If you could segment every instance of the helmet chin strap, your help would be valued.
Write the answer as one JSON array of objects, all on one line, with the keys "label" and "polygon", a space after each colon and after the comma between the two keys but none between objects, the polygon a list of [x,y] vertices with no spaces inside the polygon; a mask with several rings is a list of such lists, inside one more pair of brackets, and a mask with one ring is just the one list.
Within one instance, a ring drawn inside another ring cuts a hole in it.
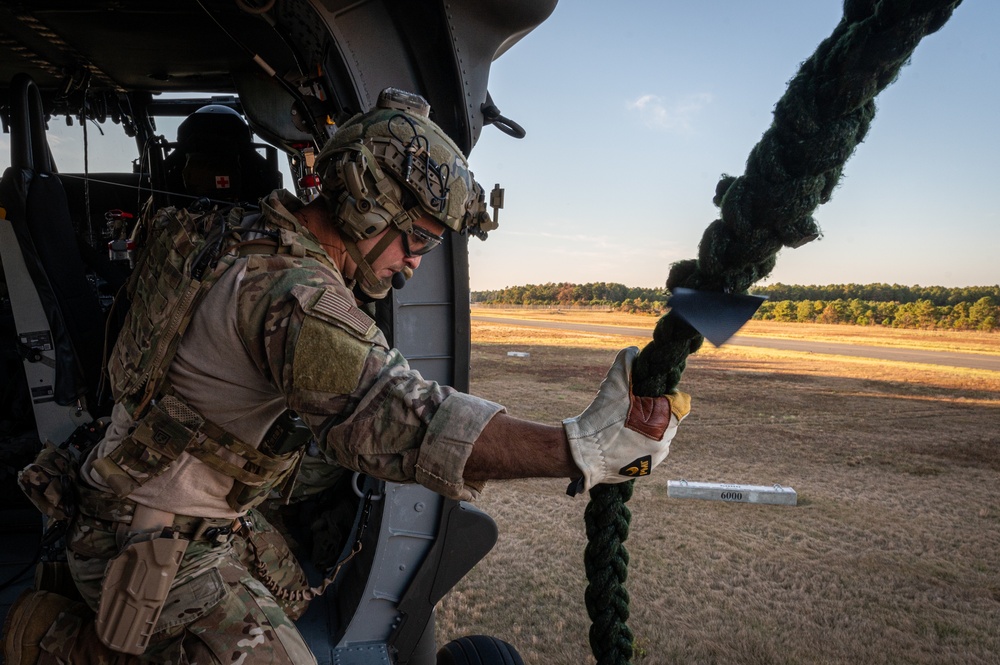
[{"label": "helmet chin strap", "polygon": [[396,277],[403,273],[395,272],[392,278],[383,280],[379,279],[371,266],[385,250],[402,233],[396,226],[390,226],[388,230],[376,245],[369,251],[367,255],[363,256],[355,240],[345,236],[343,240],[348,253],[356,264],[355,284],[354,291],[356,296],[360,299],[367,302],[381,299],[387,296],[391,288],[402,288],[408,275],[403,277],[399,286],[396,285]]}]

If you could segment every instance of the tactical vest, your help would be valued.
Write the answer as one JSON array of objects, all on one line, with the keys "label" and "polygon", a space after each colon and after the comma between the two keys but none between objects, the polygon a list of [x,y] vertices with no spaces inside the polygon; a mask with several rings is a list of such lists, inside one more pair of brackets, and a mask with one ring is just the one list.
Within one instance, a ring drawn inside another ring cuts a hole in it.
[{"label": "tactical vest", "polygon": [[[99,473],[117,497],[124,498],[151,479],[160,475],[185,451],[215,470],[235,480],[227,501],[232,508],[240,513],[262,502],[273,490],[290,489],[290,483],[309,437],[309,430],[290,411],[277,421],[256,449],[205,418],[171,391],[165,377],[181,339],[197,307],[214,283],[239,257],[248,254],[290,254],[300,257],[308,254],[325,263],[330,263],[315,241],[287,229],[270,228],[259,215],[245,216],[242,210],[196,212],[167,208],[157,212],[151,223],[148,238],[126,290],[132,304],[107,366],[115,400],[124,405],[137,425],[107,456],[95,460],[91,467]],[[226,461],[234,454],[243,464]],[[251,234],[255,240],[243,240]]]}]

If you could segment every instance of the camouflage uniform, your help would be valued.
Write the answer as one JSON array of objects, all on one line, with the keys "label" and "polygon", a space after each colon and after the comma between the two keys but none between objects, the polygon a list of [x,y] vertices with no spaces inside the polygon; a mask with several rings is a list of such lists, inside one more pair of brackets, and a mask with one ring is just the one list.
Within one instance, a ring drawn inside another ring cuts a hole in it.
[{"label": "camouflage uniform", "polygon": [[[317,241],[291,214],[303,204],[288,193],[278,191],[263,202],[263,224],[287,251],[280,254],[231,252],[220,260],[221,274],[194,313],[166,374],[170,390],[204,417],[253,447],[259,444],[273,421],[288,408],[294,410],[309,426],[317,441],[310,466],[344,467],[391,481],[416,481],[443,495],[460,499],[474,499],[480,488],[463,480],[464,465],[483,427],[502,407],[423,379],[396,350],[390,349],[371,319],[356,306],[350,290]],[[129,507],[136,504],[178,515],[174,528],[191,539],[147,650],[140,660],[90,648],[83,662],[77,640],[90,644],[86,626],[53,625],[41,647],[53,656],[70,662],[243,663],[314,663],[290,617],[305,608],[281,603],[247,569],[248,550],[240,534],[206,537],[206,525],[225,525],[245,513],[227,501],[234,480],[184,451],[160,474],[147,478],[123,500],[113,496],[121,478],[110,479],[95,470],[136,428],[127,408],[117,404],[106,437],[82,466],[79,485],[85,499],[68,535],[68,556],[74,580],[88,606],[95,610],[106,563],[124,546],[128,531]],[[258,552],[278,566],[270,571],[284,587],[301,586],[302,575],[278,537],[257,514]],[[112,376],[115,362],[132,362],[126,353],[112,354]]]},{"label": "camouflage uniform", "polygon": [[[39,645],[42,652],[38,665],[54,663],[92,664],[159,663],[311,663],[316,662],[291,620],[306,610],[304,604],[281,603],[250,571],[253,567],[245,537],[238,535],[221,542],[203,540],[190,543],[148,648],[140,658],[112,652],[98,640],[93,630],[93,613],[84,608],[62,614],[53,624]],[[90,611],[95,609],[109,554],[117,553],[123,532],[118,524],[81,515],[76,518],[68,553],[73,578]],[[291,588],[303,588],[306,578],[273,530],[252,511],[255,533],[246,537],[268,542],[277,537],[276,547],[265,545],[261,554],[272,576]]]}]

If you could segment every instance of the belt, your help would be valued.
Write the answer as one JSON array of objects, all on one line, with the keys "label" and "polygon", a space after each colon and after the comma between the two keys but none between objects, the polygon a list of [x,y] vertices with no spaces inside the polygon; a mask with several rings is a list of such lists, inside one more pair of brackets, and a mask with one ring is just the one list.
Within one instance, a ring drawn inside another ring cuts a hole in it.
[{"label": "belt", "polygon": [[[132,524],[138,504],[130,499],[120,499],[115,496],[87,486],[81,482],[77,482],[78,509],[81,515],[99,521],[122,524]],[[249,528],[250,522],[243,517],[231,518],[213,518],[173,514],[171,524],[163,525],[186,540],[223,542],[243,527]]]}]

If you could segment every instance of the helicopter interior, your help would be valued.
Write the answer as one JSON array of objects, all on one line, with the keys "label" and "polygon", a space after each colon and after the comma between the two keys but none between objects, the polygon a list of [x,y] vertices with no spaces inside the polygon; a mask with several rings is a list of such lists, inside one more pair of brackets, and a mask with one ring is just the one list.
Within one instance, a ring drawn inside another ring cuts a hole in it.
[{"label": "helicopter interior", "polygon": [[[11,155],[0,187],[0,244],[4,275],[0,314],[5,382],[0,427],[2,446],[0,531],[12,538],[0,561],[0,617],[30,578],[30,569],[39,552],[40,520],[16,487],[15,474],[45,441],[59,442],[110,409],[110,397],[103,393],[101,364],[116,322],[114,298],[131,271],[128,231],[145,206],[185,205],[202,196],[250,203],[281,185],[306,199],[316,194],[311,159],[344,119],[371,106],[381,89],[392,86],[422,94],[431,104],[434,119],[467,155],[489,125],[520,138],[520,126],[500,114],[487,89],[491,63],[552,13],[556,1],[396,0],[151,0],[147,2],[43,0],[9,0],[0,4],[0,118]],[[390,343],[400,349],[425,376],[466,390],[469,383],[468,254],[465,237],[452,237],[423,264],[419,278],[374,307],[373,315]],[[120,132],[136,145],[129,170],[61,172],[48,137],[53,122],[82,124],[93,132]],[[407,651],[386,646],[387,636],[367,634],[357,640],[380,643],[378,649],[336,652],[327,618],[313,619],[319,662],[427,662],[428,647],[416,647],[428,621],[424,615]],[[165,139],[157,123],[201,116],[203,131]],[[453,512],[462,523],[464,508],[442,505],[441,520],[427,527],[434,534]],[[225,148],[204,142],[234,128],[239,124]],[[400,623],[396,607],[386,612],[386,620]],[[407,578],[399,594],[419,584]],[[220,185],[216,178],[221,168],[230,179]],[[437,595],[441,582],[425,582]]]}]

